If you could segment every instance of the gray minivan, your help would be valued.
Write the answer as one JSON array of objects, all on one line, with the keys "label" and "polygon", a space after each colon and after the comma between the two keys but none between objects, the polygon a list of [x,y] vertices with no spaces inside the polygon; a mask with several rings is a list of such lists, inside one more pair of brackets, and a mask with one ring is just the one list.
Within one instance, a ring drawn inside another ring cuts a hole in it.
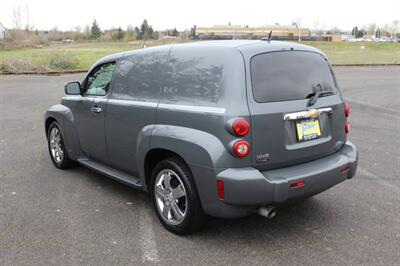
[{"label": "gray minivan", "polygon": [[154,47],[108,56],[98,61],[90,70],[82,82],[70,82],[65,85],[66,96],[62,98],[61,104],[52,106],[45,114],[45,125],[50,156],[55,166],[62,169],[70,167],[76,162],[129,185],[149,192],[160,221],[170,231],[183,234],[199,229],[207,215],[226,218],[242,217],[254,213],[270,218],[275,215],[277,207],[312,196],[354,176],[357,168],[357,149],[346,137],[350,127],[348,119],[350,111],[348,104],[344,102],[330,64],[322,52],[309,46],[287,42],[238,40],[234,41],[212,41]]}]

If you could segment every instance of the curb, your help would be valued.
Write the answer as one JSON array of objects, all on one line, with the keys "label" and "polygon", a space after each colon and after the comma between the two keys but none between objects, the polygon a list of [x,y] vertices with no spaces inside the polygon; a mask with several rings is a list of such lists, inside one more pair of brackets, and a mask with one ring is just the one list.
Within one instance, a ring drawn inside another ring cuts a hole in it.
[{"label": "curb", "polygon": [[52,71],[40,72],[32,71],[14,72],[0,72],[0,75],[61,75],[66,74],[83,73],[87,73],[88,70],[71,70],[67,71]]},{"label": "curb", "polygon": [[389,63],[385,64],[330,64],[333,66],[348,67],[346,66],[350,67],[354,66],[361,67],[366,67],[383,66],[400,66],[400,63]]}]

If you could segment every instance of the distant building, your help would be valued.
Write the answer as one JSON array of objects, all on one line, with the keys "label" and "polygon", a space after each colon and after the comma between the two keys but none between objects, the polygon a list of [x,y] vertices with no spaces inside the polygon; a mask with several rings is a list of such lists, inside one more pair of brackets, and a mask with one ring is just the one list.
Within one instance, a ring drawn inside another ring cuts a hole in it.
[{"label": "distant building", "polygon": [[298,39],[300,34],[300,37],[310,37],[310,30],[307,28],[299,28],[293,25],[271,25],[256,27],[252,27],[237,25],[216,25],[211,27],[196,27],[195,32],[195,37],[202,39],[259,39],[268,36],[269,32],[272,31],[272,36],[279,39]]},{"label": "distant building", "polygon": [[7,36],[8,38],[8,32],[7,27],[6,29],[0,21],[0,40],[5,39]]},{"label": "distant building", "polygon": [[331,41],[334,42],[341,42],[343,38],[341,34],[332,34],[331,37]]}]

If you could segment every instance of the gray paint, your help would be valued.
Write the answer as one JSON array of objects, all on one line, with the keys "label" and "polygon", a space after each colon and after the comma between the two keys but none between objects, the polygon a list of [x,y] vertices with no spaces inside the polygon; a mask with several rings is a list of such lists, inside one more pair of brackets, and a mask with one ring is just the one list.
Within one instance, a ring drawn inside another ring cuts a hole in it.
[{"label": "gray paint", "polygon": [[[124,171],[135,176],[139,175],[139,167],[137,163],[138,153],[138,148],[142,143],[141,133],[143,129],[153,126],[156,119],[156,113],[158,101],[161,93],[165,64],[168,58],[170,48],[160,48],[159,50],[145,49],[129,55],[121,59],[113,81],[112,92],[108,101],[105,122],[106,141],[110,159],[111,166]],[[149,145],[146,149],[150,149]]]},{"label": "gray paint", "polygon": [[[69,100],[67,106],[71,109],[74,116],[75,125],[81,146],[82,152],[89,158],[102,163],[108,164],[109,162],[105,140],[104,123],[106,105],[107,101],[107,97],[101,97],[77,96],[77,99]],[[91,107],[97,107],[102,109],[103,111],[99,113],[92,112]]]},{"label": "gray paint", "polygon": [[[340,94],[319,99],[314,108],[332,107],[332,112],[321,115],[322,135],[320,139],[302,143],[297,143],[293,134],[293,124],[284,120],[284,114],[309,110],[306,106],[307,100],[299,100],[281,103],[255,103],[252,94],[249,66],[250,58],[257,54],[291,49],[309,51],[322,54],[319,50],[306,46],[292,43],[255,41],[213,41],[156,47],[108,56],[98,61],[93,67],[112,61],[118,62],[118,66],[107,95],[102,97],[74,95],[63,97],[61,105],[55,105],[47,111],[45,119],[54,118],[60,123],[70,157],[89,167],[135,187],[147,190],[144,169],[146,154],[155,149],[170,150],[184,159],[192,171],[204,211],[210,215],[229,218],[247,215],[260,205],[279,205],[294,199],[318,193],[346,179],[354,176],[357,164],[357,150],[344,136],[344,105]],[[243,118],[251,122],[251,132],[243,138],[251,143],[252,153],[244,158],[236,158],[231,151],[231,144],[238,139],[228,129],[230,122],[237,118]],[[226,196],[224,201],[217,198],[216,178],[225,180]],[[288,188],[289,183],[300,178],[307,178],[306,187],[295,192]],[[264,162],[256,162],[257,155],[267,153],[270,158]],[[103,112],[96,113],[89,111],[96,104]],[[339,172],[345,166],[350,166],[350,171],[344,175]]]}]

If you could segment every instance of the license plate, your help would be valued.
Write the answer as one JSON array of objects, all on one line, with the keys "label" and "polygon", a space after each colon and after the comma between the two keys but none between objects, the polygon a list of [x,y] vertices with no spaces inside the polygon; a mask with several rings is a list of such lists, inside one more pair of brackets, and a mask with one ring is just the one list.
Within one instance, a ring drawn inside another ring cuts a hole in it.
[{"label": "license plate", "polygon": [[296,122],[296,126],[297,132],[298,141],[303,141],[308,140],[315,139],[321,136],[320,124],[318,119],[310,119],[306,120],[301,120]]}]

